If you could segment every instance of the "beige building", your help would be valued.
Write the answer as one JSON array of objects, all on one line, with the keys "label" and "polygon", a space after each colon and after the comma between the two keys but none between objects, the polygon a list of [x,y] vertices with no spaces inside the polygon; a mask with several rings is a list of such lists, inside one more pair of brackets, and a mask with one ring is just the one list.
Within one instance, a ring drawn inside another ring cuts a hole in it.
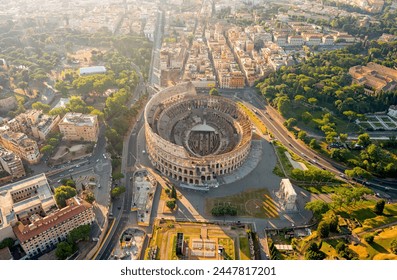
[{"label": "beige building", "polygon": [[39,162],[41,155],[38,147],[36,141],[32,140],[33,139],[28,138],[26,134],[19,132],[14,132],[7,130],[7,126],[3,126],[0,135],[0,144],[5,148],[17,154],[17,155],[31,164],[35,164]]},{"label": "beige building", "polygon": [[12,178],[20,178],[26,175],[24,167],[21,159],[19,156],[12,152],[2,148],[0,148],[0,166],[1,168],[12,176]]},{"label": "beige building", "polygon": [[35,214],[45,216],[57,208],[53,195],[45,174],[41,174],[13,183],[0,187],[0,240],[9,237],[15,238],[12,228],[18,221],[22,224],[28,224],[31,216]]},{"label": "beige building", "polygon": [[86,141],[93,142],[97,141],[99,132],[99,128],[97,116],[95,115],[76,113],[67,113],[58,124],[60,131],[63,135],[63,140],[74,141]]},{"label": "beige building", "polygon": [[358,65],[350,68],[349,73],[353,79],[353,83],[364,85],[366,92],[370,94],[377,93],[382,91],[386,92],[395,89],[397,84],[397,70],[390,68],[371,62],[364,66]]},{"label": "beige building", "polygon": [[58,243],[66,239],[68,233],[79,226],[91,224],[95,220],[95,216],[92,205],[87,202],[76,197],[73,197],[67,201],[67,206],[59,210],[57,210],[44,218],[36,214],[30,217],[31,222],[25,225],[20,223],[12,228],[21,245],[24,250],[29,257],[32,257],[46,250],[54,247]]},{"label": "beige building", "polygon": [[21,114],[16,117],[7,123],[11,130],[15,132],[22,132],[31,136],[37,139],[46,140],[49,133],[57,128],[57,125],[60,120],[60,116],[52,116],[44,114],[41,110],[30,110],[26,112]]}]

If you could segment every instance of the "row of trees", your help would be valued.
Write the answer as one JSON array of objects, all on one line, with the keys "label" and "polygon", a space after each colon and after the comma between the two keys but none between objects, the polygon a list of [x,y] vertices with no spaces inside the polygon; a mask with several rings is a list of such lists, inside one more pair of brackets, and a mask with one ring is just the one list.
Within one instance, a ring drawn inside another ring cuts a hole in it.
[{"label": "row of trees", "polygon": [[167,188],[165,191],[169,199],[169,200],[166,201],[166,205],[171,211],[175,209],[176,205],[177,197],[177,193],[175,187],[173,185],[171,189]]},{"label": "row of trees", "polygon": [[57,258],[61,260],[67,259],[69,257],[78,250],[77,243],[80,241],[88,241],[89,239],[91,229],[91,225],[82,225],[78,227],[69,232],[66,241],[61,242],[57,244],[57,247],[55,253]]},{"label": "row of trees", "polygon": [[224,215],[236,216],[237,214],[237,209],[229,204],[225,204],[223,205],[219,205],[212,208],[211,213],[214,216],[226,216]]}]

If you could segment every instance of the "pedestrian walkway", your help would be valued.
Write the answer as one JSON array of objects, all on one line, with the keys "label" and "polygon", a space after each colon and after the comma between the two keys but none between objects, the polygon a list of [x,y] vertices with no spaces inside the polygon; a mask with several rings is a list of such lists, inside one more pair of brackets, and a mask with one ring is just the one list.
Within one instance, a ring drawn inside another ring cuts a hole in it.
[{"label": "pedestrian walkway", "polygon": [[285,151],[285,154],[291,164],[294,169],[299,169],[304,171],[309,169],[307,167],[304,163],[301,162],[298,162],[292,159],[290,153],[287,151]]},{"label": "pedestrian walkway", "polygon": [[237,181],[251,173],[252,170],[254,170],[260,161],[262,157],[262,140],[253,140],[251,144],[251,149],[249,154],[242,166],[232,173],[222,177],[219,180],[220,185],[227,184]]}]

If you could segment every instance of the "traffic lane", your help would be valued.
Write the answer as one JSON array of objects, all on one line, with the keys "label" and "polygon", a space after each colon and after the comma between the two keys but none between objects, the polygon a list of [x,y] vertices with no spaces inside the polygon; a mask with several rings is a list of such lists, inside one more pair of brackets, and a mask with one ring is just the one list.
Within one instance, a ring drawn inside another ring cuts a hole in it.
[{"label": "traffic lane", "polygon": [[100,260],[105,260],[109,259],[110,256],[118,241],[121,234],[127,223],[128,219],[124,217],[123,216],[120,220],[120,221],[117,226],[116,230],[111,239],[108,245],[107,245],[100,258]]},{"label": "traffic lane", "polygon": [[320,168],[329,170],[335,173],[339,176],[340,175],[340,171],[334,168],[327,161],[323,160],[314,153],[304,145],[295,140],[295,137],[291,135],[291,133],[285,130],[284,126],[277,122],[275,122],[273,118],[262,112],[262,110],[243,100],[244,105],[245,105],[253,111],[256,111],[261,120],[269,130],[275,137],[278,140],[285,146],[295,153],[303,158],[313,164],[317,164]]}]

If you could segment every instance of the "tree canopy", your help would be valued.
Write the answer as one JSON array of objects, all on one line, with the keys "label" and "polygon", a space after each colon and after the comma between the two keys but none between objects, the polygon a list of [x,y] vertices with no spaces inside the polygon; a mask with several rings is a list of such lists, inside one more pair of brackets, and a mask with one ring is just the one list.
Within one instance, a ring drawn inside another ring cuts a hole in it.
[{"label": "tree canopy", "polygon": [[77,193],[75,188],[68,186],[61,186],[57,188],[56,187],[54,197],[55,195],[55,199],[59,207],[62,208],[66,206],[66,200],[72,197],[76,196]]}]

